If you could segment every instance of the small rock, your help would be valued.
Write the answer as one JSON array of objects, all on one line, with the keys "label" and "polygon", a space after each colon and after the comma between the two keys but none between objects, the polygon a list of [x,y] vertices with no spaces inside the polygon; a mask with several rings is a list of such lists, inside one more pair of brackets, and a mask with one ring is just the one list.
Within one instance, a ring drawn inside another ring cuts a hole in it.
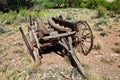
[{"label": "small rock", "polygon": [[111,54],[111,56],[120,56],[117,54]]}]

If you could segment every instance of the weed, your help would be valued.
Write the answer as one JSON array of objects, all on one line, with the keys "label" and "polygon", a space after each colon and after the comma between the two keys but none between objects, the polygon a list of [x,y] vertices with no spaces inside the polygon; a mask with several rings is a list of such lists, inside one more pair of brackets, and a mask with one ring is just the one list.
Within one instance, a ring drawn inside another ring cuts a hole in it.
[{"label": "weed", "polygon": [[43,10],[39,11],[37,15],[41,18],[42,18],[43,21],[48,19],[49,18],[50,18],[52,13],[50,14],[49,10]]},{"label": "weed", "polygon": [[67,15],[66,18],[67,20],[71,20],[71,16],[69,15]]},{"label": "weed", "polygon": [[84,2],[83,1],[80,5],[81,8],[86,8],[88,4]]},{"label": "weed", "polygon": [[86,79],[84,80],[100,80],[99,76],[97,76],[99,75],[94,72],[90,70],[88,73],[88,75]]},{"label": "weed", "polygon": [[24,50],[20,49],[17,49],[13,50],[13,53],[24,53]]},{"label": "weed", "polygon": [[98,17],[103,17],[106,13],[106,8],[102,6],[98,6],[97,10],[98,12]]},{"label": "weed", "polygon": [[111,76],[107,75],[106,75],[102,77],[104,78],[102,79],[107,80],[113,80]]},{"label": "weed", "polygon": [[7,12],[9,13],[3,13],[5,14],[1,15],[1,18],[0,19],[1,19],[3,24],[10,24],[14,23],[15,18],[16,20],[17,14],[16,12],[11,10],[12,11]]},{"label": "weed", "polygon": [[107,36],[107,32],[103,31],[99,34],[104,37],[105,36]]},{"label": "weed", "polygon": [[0,44],[0,53],[4,53],[2,52],[4,51],[8,48],[5,46]]},{"label": "weed", "polygon": [[98,43],[94,45],[93,49],[98,50],[100,50],[102,47],[101,43],[99,41]]},{"label": "weed", "polygon": [[30,13],[30,11],[25,9],[20,9],[19,14],[20,15],[23,17],[27,17]]},{"label": "weed", "polygon": [[82,63],[82,65],[86,70],[90,69],[90,68],[89,64]]},{"label": "weed", "polygon": [[77,51],[77,52],[82,53],[82,49],[80,44],[77,44],[75,48]]},{"label": "weed", "polygon": [[103,63],[110,64],[114,63],[114,60],[112,58],[108,58],[102,57],[101,60]]}]

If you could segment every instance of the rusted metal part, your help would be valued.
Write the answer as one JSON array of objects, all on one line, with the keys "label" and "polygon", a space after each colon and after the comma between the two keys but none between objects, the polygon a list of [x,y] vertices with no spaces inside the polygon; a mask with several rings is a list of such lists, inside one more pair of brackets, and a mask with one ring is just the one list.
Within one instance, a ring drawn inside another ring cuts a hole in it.
[{"label": "rusted metal part", "polygon": [[59,31],[66,32],[71,31],[71,29],[69,28],[64,28],[64,26],[60,26],[60,25],[55,23],[52,19],[48,19],[49,24],[53,26],[51,27],[53,27]]},{"label": "rusted metal part", "polygon": [[41,49],[42,48],[50,46],[52,46],[52,43],[43,43],[45,44],[40,44]]},{"label": "rusted metal part", "polygon": [[79,43],[79,42],[83,41],[82,40],[81,36],[75,36],[75,41]]},{"label": "rusted metal part", "polygon": [[35,62],[35,56],[33,55],[33,51],[31,46],[30,45],[30,44],[27,39],[21,27],[19,29],[21,33],[26,45],[29,51],[31,56],[32,56],[32,57]]}]

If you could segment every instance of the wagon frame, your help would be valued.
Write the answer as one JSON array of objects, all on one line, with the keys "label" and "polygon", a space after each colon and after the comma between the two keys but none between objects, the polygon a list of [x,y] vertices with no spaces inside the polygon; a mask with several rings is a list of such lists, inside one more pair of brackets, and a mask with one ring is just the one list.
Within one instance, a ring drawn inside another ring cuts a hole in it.
[{"label": "wagon frame", "polygon": [[[78,58],[75,53],[74,48],[75,47],[79,44],[84,55],[88,55],[92,49],[93,43],[93,34],[91,28],[87,22],[82,20],[76,22],[72,22],[65,20],[63,20],[62,16],[58,17],[57,18],[53,17],[49,19],[48,19],[47,23],[44,23],[41,19],[37,19],[33,20],[30,15],[30,20],[28,28],[28,34],[29,38],[27,38],[22,28],[20,27],[19,29],[21,33],[27,47],[34,61],[40,60],[42,57],[43,48],[44,50],[47,47],[58,45],[62,47],[65,53],[60,53],[63,55],[69,54],[68,55],[70,59],[73,63],[75,68],[77,68],[80,73],[81,73],[86,79],[87,75]],[[37,50],[37,52],[34,51]]]}]

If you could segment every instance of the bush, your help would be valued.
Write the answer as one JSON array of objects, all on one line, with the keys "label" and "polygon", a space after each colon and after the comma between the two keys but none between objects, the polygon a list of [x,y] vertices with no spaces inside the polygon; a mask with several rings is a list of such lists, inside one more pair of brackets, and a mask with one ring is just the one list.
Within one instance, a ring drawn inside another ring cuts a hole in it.
[{"label": "bush", "polygon": [[117,1],[113,2],[114,10],[120,10],[120,0],[115,0]]},{"label": "bush", "polygon": [[106,8],[102,6],[98,6],[97,10],[98,12],[98,17],[103,17],[106,13]]},{"label": "bush", "polygon": [[86,8],[87,7],[87,3],[82,2],[80,5],[81,8]]},{"label": "bush", "polygon": [[94,9],[98,6],[98,0],[87,0],[87,5],[88,3],[87,8]]},{"label": "bush", "polygon": [[23,17],[24,17],[28,16],[29,12],[29,10],[24,9],[20,9],[19,14],[20,15]]},{"label": "bush", "polygon": [[3,15],[0,15],[0,18],[3,24],[12,24],[16,18],[17,16],[17,15],[16,11],[13,11],[11,10],[7,13],[3,13],[5,14],[0,13]]}]

